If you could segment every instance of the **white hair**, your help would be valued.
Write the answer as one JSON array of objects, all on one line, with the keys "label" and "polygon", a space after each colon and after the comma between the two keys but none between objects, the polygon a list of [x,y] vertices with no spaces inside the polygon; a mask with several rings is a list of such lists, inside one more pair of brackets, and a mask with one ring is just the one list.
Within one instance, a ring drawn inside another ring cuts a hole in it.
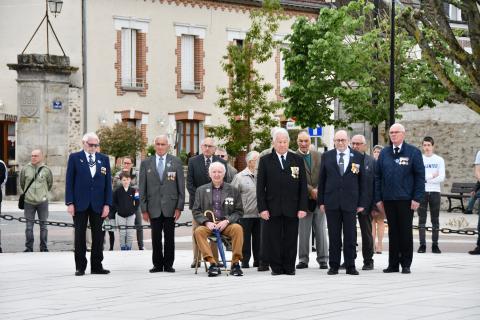
[{"label": "white hair", "polygon": [[253,160],[253,159],[255,156],[259,156],[259,153],[257,151],[253,150],[254,151],[250,151],[246,156],[246,159],[247,163],[252,160]]},{"label": "white hair", "polygon": [[214,138],[210,137],[207,137],[202,140],[200,145],[204,145],[205,144],[205,140],[210,139],[212,140],[212,144],[215,146],[216,146],[216,142]]},{"label": "white hair", "polygon": [[365,136],[364,136],[360,134],[356,134],[358,135],[354,135],[351,140],[352,140],[357,137],[360,138],[363,144],[366,144],[366,140]]},{"label": "white hair", "polygon": [[100,140],[97,135],[93,132],[89,132],[85,134],[82,139],[82,142],[87,142],[90,138],[95,139],[99,142],[100,142]]},{"label": "white hair", "polygon": [[168,144],[170,144],[168,138],[168,136],[164,134],[160,135],[157,135],[154,139],[154,143],[156,143],[156,141],[160,139],[164,139],[166,140]]},{"label": "white hair", "polygon": [[405,128],[402,124],[398,123],[393,124],[390,128],[391,130],[394,127],[398,127],[399,131],[404,132],[406,132]]},{"label": "white hair", "polygon": [[214,161],[216,162],[212,162],[209,167],[209,176],[212,173],[213,169],[217,168],[222,169],[223,174],[227,173],[226,172],[226,169],[224,164],[218,161]]},{"label": "white hair", "polygon": [[283,128],[278,128],[278,129],[274,131],[273,136],[273,141],[275,142],[277,139],[279,135],[284,135],[287,139],[287,141],[290,141],[290,138],[287,130]]}]

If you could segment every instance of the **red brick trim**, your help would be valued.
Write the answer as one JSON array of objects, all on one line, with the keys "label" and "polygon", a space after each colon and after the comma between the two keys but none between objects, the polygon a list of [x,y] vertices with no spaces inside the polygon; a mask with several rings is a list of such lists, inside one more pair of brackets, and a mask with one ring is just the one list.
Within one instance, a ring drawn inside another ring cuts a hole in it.
[{"label": "red brick trim", "polygon": [[211,114],[195,111],[194,112],[193,119],[189,119],[188,116],[188,111],[179,111],[181,112],[169,113],[169,115],[175,115],[175,121],[188,120],[205,121],[206,116],[210,116]]},{"label": "red brick trim", "polygon": [[177,58],[177,63],[175,68],[175,72],[177,77],[177,80],[175,86],[175,90],[177,94],[177,98],[182,98],[184,95],[181,90],[181,36],[177,36],[176,38],[177,43],[175,51],[175,54]]},{"label": "red brick trim", "polygon": [[181,86],[181,70],[182,66],[181,57],[181,36],[177,36],[177,43],[175,53],[177,59],[177,63],[175,69],[177,81],[176,80],[175,90],[177,94],[177,98],[181,98],[187,95],[193,95],[199,99],[203,99],[205,90],[204,79],[205,74],[204,63],[205,54],[204,47],[204,40],[197,37],[194,38],[194,81],[200,83],[200,90],[197,92],[193,92],[191,93],[182,91]]},{"label": "red brick trim", "polygon": [[276,68],[275,75],[275,94],[277,101],[282,101],[283,99],[282,95],[281,94],[281,80],[280,76],[281,72],[280,73],[281,63],[281,55],[280,48],[277,48],[275,52],[275,64]]}]

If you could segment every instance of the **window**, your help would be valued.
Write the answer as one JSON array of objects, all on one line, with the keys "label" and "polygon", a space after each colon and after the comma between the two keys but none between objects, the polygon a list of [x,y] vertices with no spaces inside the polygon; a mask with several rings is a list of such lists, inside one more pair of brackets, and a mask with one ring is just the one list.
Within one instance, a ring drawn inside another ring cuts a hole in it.
[{"label": "window", "polygon": [[279,59],[280,59],[279,63],[280,67],[279,73],[280,77],[280,90],[282,90],[290,85],[290,82],[286,79],[285,78],[285,68],[284,55],[281,48],[280,49],[280,54]]},{"label": "window", "polygon": [[449,7],[449,16],[450,20],[457,21],[462,21],[462,19],[461,10],[454,6],[450,4]]},{"label": "window", "polygon": [[177,152],[179,153],[183,151],[192,156],[198,154],[199,150],[199,121],[191,120],[182,120],[177,122]]},{"label": "window", "polygon": [[141,88],[143,85],[143,80],[137,77],[137,29],[122,28],[121,51],[121,65],[122,75],[122,86],[129,88]]},{"label": "window", "polygon": [[196,87],[195,84],[195,37],[192,35],[182,35],[181,40],[181,87],[182,91],[194,91]]}]

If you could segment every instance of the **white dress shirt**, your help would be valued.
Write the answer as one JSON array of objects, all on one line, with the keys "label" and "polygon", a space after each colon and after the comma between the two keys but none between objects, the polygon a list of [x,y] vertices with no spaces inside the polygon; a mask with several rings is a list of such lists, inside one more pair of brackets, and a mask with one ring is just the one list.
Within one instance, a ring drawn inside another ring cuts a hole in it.
[{"label": "white dress shirt", "polygon": [[[278,159],[280,163],[282,169],[286,169],[283,166],[282,160],[281,158],[282,154],[280,154],[277,152],[276,152]],[[287,152],[284,154],[283,155],[286,163],[287,156],[287,154],[289,152]]]},{"label": "white dress shirt", "polygon": [[339,163],[340,157],[340,153],[343,153],[344,164],[344,168],[343,172],[345,173],[350,160],[350,149],[348,148],[343,151],[336,149],[337,153],[336,160],[337,160],[337,164],[340,165]]},{"label": "white dress shirt", "polygon": [[90,167],[89,163],[90,157],[90,153],[84,151],[84,152],[86,156],[87,161],[87,165],[89,165],[89,167],[92,179],[95,175],[96,171],[96,160],[95,153],[91,153],[92,157],[94,164],[94,165]]}]

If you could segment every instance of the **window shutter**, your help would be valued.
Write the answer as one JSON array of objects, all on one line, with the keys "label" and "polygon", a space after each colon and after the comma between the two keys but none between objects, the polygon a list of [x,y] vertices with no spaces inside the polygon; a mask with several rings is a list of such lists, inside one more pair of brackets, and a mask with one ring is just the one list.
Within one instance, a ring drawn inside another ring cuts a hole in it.
[{"label": "window shutter", "polygon": [[131,29],[131,46],[130,44],[131,55],[130,66],[131,64],[130,73],[130,77],[132,80],[131,82],[133,87],[137,87],[137,74],[136,70],[137,66],[137,30],[133,29]]},{"label": "window shutter", "polygon": [[182,35],[181,44],[181,90],[195,90],[194,77],[194,36],[190,35]]},{"label": "window shutter", "polygon": [[122,86],[131,86],[131,29],[122,29],[121,50],[121,59],[122,81]]}]

